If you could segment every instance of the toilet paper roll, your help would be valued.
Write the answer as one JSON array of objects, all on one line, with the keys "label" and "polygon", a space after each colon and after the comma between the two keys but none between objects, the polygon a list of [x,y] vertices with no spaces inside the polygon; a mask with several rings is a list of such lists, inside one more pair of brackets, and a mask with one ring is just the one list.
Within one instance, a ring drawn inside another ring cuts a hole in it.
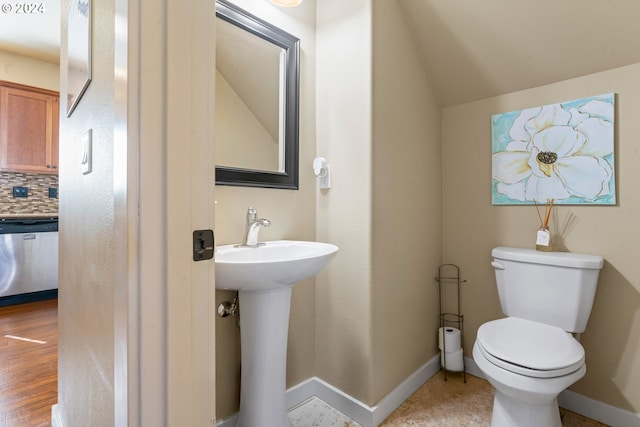
[{"label": "toilet paper roll", "polygon": [[[454,351],[446,351],[448,352],[441,351],[441,366],[448,371],[452,371],[459,372],[464,370],[463,349],[459,349]],[[445,363],[445,357],[446,359],[446,366]]]},{"label": "toilet paper roll", "polygon": [[448,352],[457,350],[461,348],[461,334],[459,329],[451,327],[439,327],[439,350],[446,350]]}]

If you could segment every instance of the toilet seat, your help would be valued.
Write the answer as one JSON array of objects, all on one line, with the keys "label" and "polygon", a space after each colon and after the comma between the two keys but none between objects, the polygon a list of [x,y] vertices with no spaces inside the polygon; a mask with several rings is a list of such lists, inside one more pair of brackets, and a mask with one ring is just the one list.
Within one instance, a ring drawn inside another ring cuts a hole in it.
[{"label": "toilet seat", "polygon": [[478,329],[477,340],[478,347],[484,357],[493,364],[509,371],[522,375],[538,378],[549,378],[567,375],[577,370],[584,364],[585,356],[584,349],[570,334],[557,327],[515,317],[510,317],[502,319],[491,321],[484,324]]}]

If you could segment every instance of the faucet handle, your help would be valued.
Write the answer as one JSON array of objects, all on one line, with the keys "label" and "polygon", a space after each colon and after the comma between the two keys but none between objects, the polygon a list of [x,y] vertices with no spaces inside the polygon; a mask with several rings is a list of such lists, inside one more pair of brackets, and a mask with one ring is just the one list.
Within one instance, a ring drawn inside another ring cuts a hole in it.
[{"label": "faucet handle", "polygon": [[247,222],[247,226],[254,222],[256,220],[257,216],[257,211],[255,208],[251,207],[249,207],[247,211],[247,215],[246,218]]}]

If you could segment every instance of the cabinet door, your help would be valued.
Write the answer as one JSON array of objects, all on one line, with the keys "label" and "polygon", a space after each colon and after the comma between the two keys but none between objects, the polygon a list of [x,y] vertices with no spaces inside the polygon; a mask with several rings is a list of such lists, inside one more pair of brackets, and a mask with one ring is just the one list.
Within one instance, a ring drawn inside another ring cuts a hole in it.
[{"label": "cabinet door", "polygon": [[53,104],[53,97],[45,94],[12,88],[2,88],[1,108],[2,118],[1,153],[4,154],[3,167],[9,170],[54,173],[58,171],[52,169],[51,158],[51,144],[53,128],[52,122]]}]

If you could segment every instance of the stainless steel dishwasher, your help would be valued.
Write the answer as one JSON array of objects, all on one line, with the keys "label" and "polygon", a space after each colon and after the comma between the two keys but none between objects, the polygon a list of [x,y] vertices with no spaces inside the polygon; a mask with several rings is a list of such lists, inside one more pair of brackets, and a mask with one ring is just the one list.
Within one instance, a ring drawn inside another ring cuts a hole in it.
[{"label": "stainless steel dishwasher", "polygon": [[22,302],[56,296],[58,285],[58,218],[34,219],[6,219],[0,220],[0,305]]}]

